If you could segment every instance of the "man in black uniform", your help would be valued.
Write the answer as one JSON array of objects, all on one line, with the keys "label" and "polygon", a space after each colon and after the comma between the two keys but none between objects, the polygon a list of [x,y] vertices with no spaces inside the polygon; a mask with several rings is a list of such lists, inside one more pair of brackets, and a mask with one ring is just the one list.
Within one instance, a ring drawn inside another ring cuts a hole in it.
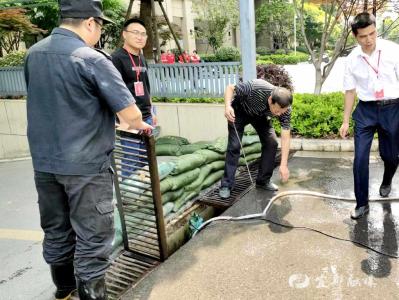
[{"label": "man in black uniform", "polygon": [[225,116],[228,121],[228,143],[225,162],[224,176],[222,179],[219,194],[221,198],[229,198],[230,194],[235,182],[235,173],[237,168],[240,155],[240,142],[242,138],[245,126],[250,124],[254,127],[258,134],[262,145],[262,151],[256,185],[257,188],[273,191],[277,191],[278,187],[270,181],[273,172],[275,159],[277,148],[277,141],[275,132],[270,119],[274,116],[278,117],[282,128],[281,133],[281,161],[279,170],[282,181],[287,181],[289,177],[288,163],[288,159],[290,143],[290,127],[291,107],[293,99],[291,93],[288,89],[281,87],[276,87],[262,79],[256,79],[254,80],[240,83],[236,85],[228,85],[225,91]]},{"label": "man in black uniform", "polygon": [[103,23],[108,21],[102,14],[102,4],[100,0],[81,1],[75,0],[60,0],[61,26],[53,30],[52,34],[29,49],[25,64],[25,75],[28,93],[27,101],[28,137],[34,170],[42,228],[45,234],[43,244],[43,256],[51,268],[51,275],[56,288],[56,299],[69,299],[70,295],[76,288],[76,280],[80,299],[107,299],[104,276],[109,263],[108,259],[114,234],[113,223],[113,176],[109,159],[114,147],[115,112],[132,128],[147,130],[153,128],[142,121],[141,113],[135,104],[134,98],[126,87],[119,73],[112,64],[110,58],[92,48],[99,40]]},{"label": "man in black uniform", "polygon": [[[126,85],[134,97],[137,105],[142,113],[143,121],[151,125],[157,125],[157,120],[151,100],[150,91],[150,87],[148,75],[148,66],[142,52],[147,40],[147,34],[144,22],[139,19],[133,18],[125,21],[123,28],[123,33],[124,43],[123,47],[116,50],[112,55],[112,62],[121,74]],[[145,164],[137,163],[133,164],[127,160],[122,160],[122,176],[129,176],[137,168],[145,166]],[[121,145],[126,146],[123,151],[139,154],[139,151],[131,148],[141,149],[145,149],[145,145],[141,143],[137,143],[121,140]],[[124,120],[120,119],[121,126],[124,126]],[[130,158],[129,154],[124,154],[125,157]],[[136,159],[144,161],[145,159],[138,158]],[[132,166],[127,166],[129,164]]]}]

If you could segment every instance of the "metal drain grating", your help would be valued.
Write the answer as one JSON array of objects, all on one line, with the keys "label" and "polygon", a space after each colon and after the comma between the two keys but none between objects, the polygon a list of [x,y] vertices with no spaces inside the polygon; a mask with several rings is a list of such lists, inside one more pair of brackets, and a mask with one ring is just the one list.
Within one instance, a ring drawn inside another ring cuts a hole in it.
[{"label": "metal drain grating", "polygon": [[[248,171],[245,166],[245,168],[240,168],[236,177],[236,180],[234,188],[231,192],[231,196],[229,198],[225,199],[220,198],[219,193],[219,184],[214,188],[205,194],[201,198],[197,199],[202,203],[216,207],[228,207],[232,205],[239,199],[251,190],[253,186],[248,175]],[[254,181],[258,173],[258,169],[259,163],[257,159],[256,161],[249,164],[249,169],[252,177]]]},{"label": "metal drain grating", "polygon": [[106,281],[108,296],[108,300],[114,300],[119,299],[122,294],[130,287],[136,283],[140,279],[159,264],[159,261],[154,259],[150,259],[146,257],[126,251],[125,251],[115,259],[107,271],[106,276]]},{"label": "metal drain grating", "polygon": [[[253,186],[250,179],[248,175],[248,170],[244,167],[239,167],[236,177],[236,181],[234,189],[231,191],[231,195],[229,198],[225,199],[220,198],[219,193],[219,183],[216,184],[215,187],[198,199],[199,202],[216,207],[223,208],[229,207],[251,190]],[[258,173],[259,159],[249,164],[249,169],[252,177],[255,182]],[[278,152],[275,159],[275,168],[280,164],[281,154],[282,153]],[[291,158],[296,151],[290,151],[289,158]]]}]

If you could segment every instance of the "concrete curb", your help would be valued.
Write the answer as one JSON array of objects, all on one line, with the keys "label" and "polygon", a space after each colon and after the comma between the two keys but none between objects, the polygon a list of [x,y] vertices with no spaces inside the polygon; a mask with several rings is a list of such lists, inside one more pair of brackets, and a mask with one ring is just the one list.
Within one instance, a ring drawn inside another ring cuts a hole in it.
[{"label": "concrete curb", "polygon": [[[291,141],[290,149],[300,151],[313,151],[336,152],[354,152],[354,143],[353,139],[349,139],[345,140],[341,139],[333,139],[335,140],[327,139],[314,139],[296,138],[292,138]],[[378,140],[374,138],[371,148],[371,152],[378,151]],[[280,138],[279,140],[279,147],[280,145]]]}]

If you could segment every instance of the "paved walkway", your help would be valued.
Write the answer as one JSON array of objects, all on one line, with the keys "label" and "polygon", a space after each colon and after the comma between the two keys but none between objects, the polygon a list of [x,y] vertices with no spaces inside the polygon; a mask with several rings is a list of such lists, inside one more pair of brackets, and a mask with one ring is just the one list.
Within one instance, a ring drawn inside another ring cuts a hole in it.
[{"label": "paved walkway", "polygon": [[[308,230],[287,228],[262,221],[248,221],[244,223],[215,223],[207,228],[184,246],[125,295],[124,299],[276,299],[399,299],[399,275],[398,260],[390,258],[356,245],[351,242],[339,240]],[[399,203],[372,203],[369,216],[357,222],[349,219],[349,213],[354,204],[311,197],[295,196],[278,199],[274,204],[268,216],[271,220],[290,226],[304,226],[316,229],[341,239],[349,239],[366,244],[379,251],[398,256]],[[309,190],[349,197],[353,196],[352,185],[351,155],[336,155],[332,158],[320,157],[304,157],[308,154],[302,152],[296,154],[290,163],[291,179],[288,184],[281,186],[281,190]],[[267,192],[253,190],[224,214],[235,216],[260,212],[264,209],[272,194]],[[370,174],[371,197],[376,197],[382,174],[382,164],[378,159],[371,159]],[[394,181],[392,196],[399,196],[398,177]]]}]

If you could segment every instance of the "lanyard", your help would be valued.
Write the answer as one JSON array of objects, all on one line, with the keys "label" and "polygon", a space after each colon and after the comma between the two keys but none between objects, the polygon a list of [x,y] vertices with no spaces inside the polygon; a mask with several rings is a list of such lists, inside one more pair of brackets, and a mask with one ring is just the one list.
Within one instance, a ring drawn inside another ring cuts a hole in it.
[{"label": "lanyard", "polygon": [[365,61],[372,69],[376,74],[378,79],[379,67],[380,61],[381,51],[382,50],[379,50],[378,60],[377,67],[378,68],[373,67],[370,63],[366,57],[362,56],[362,57]]},{"label": "lanyard", "polygon": [[136,72],[137,82],[139,81],[139,77],[141,72],[141,65],[140,54],[138,57],[139,62],[138,69],[134,61],[133,57],[129,51],[125,49],[125,50],[128,54],[132,64],[133,68]]}]

